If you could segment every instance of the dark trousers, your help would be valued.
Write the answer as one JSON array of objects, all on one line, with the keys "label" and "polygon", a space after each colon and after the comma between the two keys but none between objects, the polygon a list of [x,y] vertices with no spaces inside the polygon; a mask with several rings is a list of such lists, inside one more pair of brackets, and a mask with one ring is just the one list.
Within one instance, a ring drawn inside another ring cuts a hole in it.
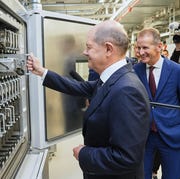
[{"label": "dark trousers", "polygon": [[162,175],[162,179],[180,179],[180,149],[175,149],[171,147],[168,146],[162,139],[159,133],[151,132],[150,133],[147,140],[145,154],[145,160],[144,164],[145,174],[145,179],[152,179],[152,173],[154,158],[155,151],[159,151],[161,159]]},{"label": "dark trousers", "polygon": [[153,168],[152,172],[156,174],[157,174],[157,172],[160,166],[160,154],[158,150],[155,152],[154,160],[153,167]]}]

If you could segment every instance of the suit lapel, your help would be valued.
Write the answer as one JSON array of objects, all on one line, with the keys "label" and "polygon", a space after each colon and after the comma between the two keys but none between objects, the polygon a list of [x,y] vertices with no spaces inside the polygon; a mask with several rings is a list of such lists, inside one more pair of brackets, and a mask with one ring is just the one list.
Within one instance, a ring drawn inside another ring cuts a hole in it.
[{"label": "suit lapel", "polygon": [[90,105],[85,114],[85,118],[89,118],[87,117],[90,115],[96,110],[97,106],[99,106],[105,98],[109,92],[110,90],[109,86],[105,85],[107,86],[103,86],[100,88],[92,99]]},{"label": "suit lapel", "polygon": [[147,79],[146,68],[146,64],[144,63],[142,63],[137,65],[140,65],[140,67],[137,72],[138,75],[140,79],[144,85],[148,93],[148,95],[152,100],[152,95],[149,87],[149,83]]},{"label": "suit lapel", "polygon": [[161,74],[159,81],[158,87],[156,91],[155,99],[158,98],[158,97],[163,89],[171,73],[172,72],[171,67],[167,60],[165,58],[163,64]]},{"label": "suit lapel", "polygon": [[97,108],[103,101],[106,97],[111,89],[111,88],[120,77],[125,73],[130,71],[131,69],[132,71],[132,65],[130,64],[128,64],[124,66],[115,72],[104,84],[98,91],[96,95],[92,98],[91,103],[85,114],[85,119],[87,119],[90,115],[94,113],[94,112]]},{"label": "suit lapel", "polygon": [[[164,86],[166,83],[172,71],[170,65],[170,64],[167,59],[164,59],[164,60],[163,64],[160,78],[157,90],[156,89],[156,94],[154,100],[156,100],[160,94],[164,87]],[[146,89],[151,100],[153,100],[152,95],[150,91],[149,84],[147,80],[146,69],[146,64],[142,63],[137,65],[140,65],[138,69],[137,73],[139,77],[143,83]]]}]

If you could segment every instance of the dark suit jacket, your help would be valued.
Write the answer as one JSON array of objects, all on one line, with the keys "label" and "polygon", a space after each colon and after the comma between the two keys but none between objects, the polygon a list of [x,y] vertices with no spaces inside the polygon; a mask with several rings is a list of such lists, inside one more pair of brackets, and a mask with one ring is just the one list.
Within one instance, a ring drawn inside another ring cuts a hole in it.
[{"label": "dark suit jacket", "polygon": [[[83,129],[84,143],[86,146],[79,152],[79,163],[84,175],[85,179],[144,179],[143,168],[143,159],[146,139],[148,134],[149,124],[149,100],[145,88],[136,75],[132,70],[132,64],[127,64],[115,72],[99,90],[95,96],[93,97],[89,107],[86,112],[84,119]],[[91,82],[83,82],[71,81],[56,74],[50,71],[49,70],[44,81],[44,85],[53,89],[73,95],[82,95],[88,97],[90,97],[95,89],[97,81]]]},{"label": "dark suit jacket", "polygon": [[[180,106],[180,65],[168,59],[164,58],[164,64],[163,62],[162,70],[158,86],[156,93],[155,98],[153,99],[150,91],[146,75],[146,64],[140,63],[134,66],[134,68],[139,77],[143,83],[148,93],[150,101],[162,103],[167,104],[177,105]],[[166,144],[167,144],[171,147],[180,149],[180,110],[160,107],[155,106],[151,111],[151,121],[153,116],[156,123],[157,128],[160,135]]]}]

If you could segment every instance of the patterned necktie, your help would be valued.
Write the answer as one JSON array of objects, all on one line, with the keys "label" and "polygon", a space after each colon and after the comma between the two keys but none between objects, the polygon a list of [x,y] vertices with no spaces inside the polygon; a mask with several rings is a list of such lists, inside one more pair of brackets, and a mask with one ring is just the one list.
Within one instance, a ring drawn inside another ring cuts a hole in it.
[{"label": "patterned necktie", "polygon": [[149,68],[149,85],[153,99],[155,97],[156,89],[156,85],[154,76],[153,71],[155,67],[151,66]]},{"label": "patterned necktie", "polygon": [[97,83],[97,90],[99,90],[102,86],[103,82],[99,77],[99,79]]},{"label": "patterned necktie", "polygon": [[[155,67],[151,66],[149,68],[149,85],[153,99],[155,97],[156,89],[156,85],[154,76],[153,71]],[[153,132],[157,132],[157,129],[156,124],[154,119],[153,119],[151,127],[151,129]]]},{"label": "patterned necktie", "polygon": [[103,85],[103,81],[99,78],[98,82],[97,83],[93,93],[92,98],[96,95],[98,91],[102,86]]}]

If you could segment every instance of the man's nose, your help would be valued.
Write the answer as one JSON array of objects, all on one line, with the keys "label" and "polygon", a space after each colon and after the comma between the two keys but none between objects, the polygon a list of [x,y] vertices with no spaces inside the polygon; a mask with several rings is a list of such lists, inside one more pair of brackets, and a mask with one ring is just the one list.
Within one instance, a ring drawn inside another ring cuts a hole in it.
[{"label": "man's nose", "polygon": [[138,50],[138,51],[140,55],[144,54],[144,50],[141,48],[139,49]]}]

